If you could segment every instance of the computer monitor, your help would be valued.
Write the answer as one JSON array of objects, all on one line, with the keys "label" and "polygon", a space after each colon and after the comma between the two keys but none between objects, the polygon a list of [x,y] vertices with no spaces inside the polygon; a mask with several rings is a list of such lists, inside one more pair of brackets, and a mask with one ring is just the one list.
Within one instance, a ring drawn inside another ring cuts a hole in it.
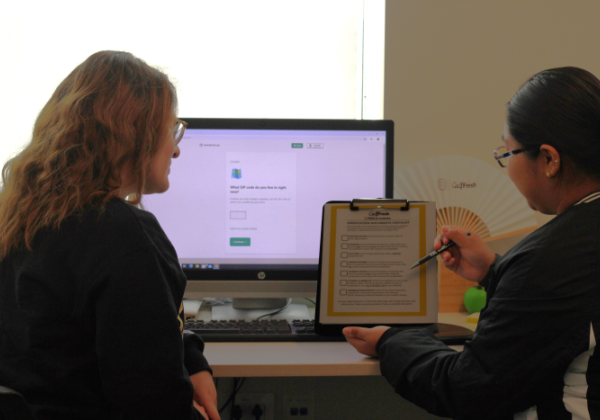
[{"label": "computer monitor", "polygon": [[189,125],[180,144],[181,155],[172,161],[170,172],[170,188],[166,193],[146,196],[143,202],[146,209],[154,214],[172,242],[188,280],[185,297],[195,299],[207,297],[258,298],[282,298],[315,296],[316,290],[323,204],[328,201],[361,198],[393,198],[393,121],[375,120],[196,119],[182,118]]}]

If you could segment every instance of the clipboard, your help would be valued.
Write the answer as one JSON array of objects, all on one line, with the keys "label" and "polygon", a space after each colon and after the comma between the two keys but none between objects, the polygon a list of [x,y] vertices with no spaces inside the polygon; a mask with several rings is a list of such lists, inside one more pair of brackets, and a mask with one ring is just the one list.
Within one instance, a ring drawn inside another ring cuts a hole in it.
[{"label": "clipboard", "polygon": [[320,335],[341,337],[343,328],[350,325],[369,327],[380,325],[400,327],[423,326],[437,333],[438,300],[437,264],[435,260],[411,270],[410,265],[431,252],[436,234],[437,218],[435,202],[410,202],[404,199],[356,199],[352,201],[329,201],[323,207],[317,300],[315,315],[315,332]]}]

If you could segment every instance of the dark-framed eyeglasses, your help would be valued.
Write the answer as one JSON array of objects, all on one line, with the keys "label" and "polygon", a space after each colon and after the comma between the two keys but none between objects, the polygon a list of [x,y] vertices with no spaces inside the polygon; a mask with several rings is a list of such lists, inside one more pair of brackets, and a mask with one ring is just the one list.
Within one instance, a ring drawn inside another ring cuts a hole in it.
[{"label": "dark-framed eyeglasses", "polygon": [[527,148],[521,148],[510,151],[507,151],[506,146],[502,146],[494,150],[494,157],[497,161],[500,167],[504,168],[508,166],[508,159],[512,156],[523,152],[527,150]]},{"label": "dark-framed eyeglasses", "polygon": [[173,138],[176,145],[178,145],[181,140],[188,125],[186,122],[178,119],[177,118],[174,126],[173,129]]}]

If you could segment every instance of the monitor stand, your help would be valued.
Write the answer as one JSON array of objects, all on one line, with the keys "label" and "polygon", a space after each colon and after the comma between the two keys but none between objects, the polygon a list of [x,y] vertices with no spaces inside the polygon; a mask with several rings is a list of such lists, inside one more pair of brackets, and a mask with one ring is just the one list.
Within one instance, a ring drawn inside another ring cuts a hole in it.
[{"label": "monitor stand", "polygon": [[260,319],[267,319],[306,320],[311,319],[309,311],[306,305],[291,303],[284,309],[271,316],[264,316],[277,311],[277,309],[239,309],[235,308],[230,304],[215,306],[211,307],[212,315],[212,320],[242,320],[251,321],[263,316],[265,317]]},{"label": "monitor stand", "polygon": [[232,306],[236,309],[270,309],[274,310],[278,309],[283,308],[290,303],[291,299],[289,298],[233,298]]}]

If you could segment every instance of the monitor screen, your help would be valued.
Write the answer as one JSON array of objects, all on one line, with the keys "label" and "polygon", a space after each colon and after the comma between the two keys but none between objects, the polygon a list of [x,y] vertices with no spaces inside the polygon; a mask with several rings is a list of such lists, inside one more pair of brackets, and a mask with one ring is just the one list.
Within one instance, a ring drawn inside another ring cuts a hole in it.
[{"label": "monitor screen", "polygon": [[155,215],[176,249],[181,264],[188,278],[186,297],[285,297],[315,295],[316,291],[323,205],[328,201],[347,201],[356,198],[391,198],[393,193],[393,122],[368,120],[294,120],[194,119],[181,118],[189,124],[180,145],[181,155],[172,161],[169,178],[171,186],[166,193],[145,196],[143,203],[146,209]]}]

